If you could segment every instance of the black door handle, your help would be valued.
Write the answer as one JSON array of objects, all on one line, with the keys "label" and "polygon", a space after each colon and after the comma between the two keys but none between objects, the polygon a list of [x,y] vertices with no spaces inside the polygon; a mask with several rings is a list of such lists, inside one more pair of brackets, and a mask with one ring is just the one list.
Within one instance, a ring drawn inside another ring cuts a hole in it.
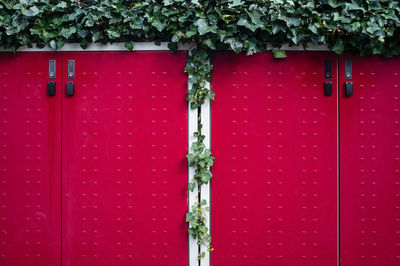
[{"label": "black door handle", "polygon": [[73,96],[74,96],[74,82],[72,81],[68,81],[66,87],[66,95],[70,97]]},{"label": "black door handle", "polygon": [[56,92],[56,82],[54,81],[48,81],[47,88],[48,97],[49,96],[55,96]]},{"label": "black door handle", "polygon": [[324,95],[327,96],[332,96],[332,82],[330,81],[325,81],[324,84]]},{"label": "black door handle", "polygon": [[353,95],[353,83],[350,81],[346,81],[345,84],[345,94],[348,98],[349,97]]}]

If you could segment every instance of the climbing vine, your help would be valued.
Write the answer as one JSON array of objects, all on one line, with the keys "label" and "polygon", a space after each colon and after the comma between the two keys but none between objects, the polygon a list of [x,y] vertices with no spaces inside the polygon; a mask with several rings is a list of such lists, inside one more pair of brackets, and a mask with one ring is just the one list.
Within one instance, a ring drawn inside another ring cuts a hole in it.
[{"label": "climbing vine", "polygon": [[[318,45],[325,44],[333,51],[340,54],[346,51],[357,52],[361,54],[380,54],[391,56],[400,54],[400,9],[398,1],[386,0],[296,0],[109,0],[0,0],[0,47],[16,51],[19,47],[35,45],[40,48],[47,45],[55,50],[70,42],[79,42],[84,49],[92,42],[108,43],[117,42],[125,42],[125,47],[129,50],[134,49],[134,42],[142,41],[169,42],[169,47],[172,51],[176,50],[178,43],[196,43],[198,48],[189,55],[185,70],[188,74],[193,87],[188,93],[187,99],[192,109],[198,109],[198,130],[195,134],[197,141],[193,144],[187,157],[189,164],[195,168],[195,177],[189,183],[190,190],[210,182],[212,175],[210,170],[214,160],[204,143],[204,137],[202,133],[201,106],[207,98],[214,99],[214,94],[205,85],[211,80],[212,66],[209,62],[209,50],[232,50],[237,53],[244,52],[249,55],[258,52],[266,51],[272,47],[279,47],[283,44],[306,46],[310,43]],[[199,245],[205,245],[211,250],[210,237],[205,214],[208,210],[207,203],[199,197],[195,204],[187,214],[190,235],[197,239]],[[282,51],[273,50],[274,56],[285,57]]]},{"label": "climbing vine", "polygon": [[[186,219],[189,224],[189,234],[196,240],[199,246],[204,245],[208,251],[212,251],[211,244],[211,238],[207,224],[207,219],[205,212],[209,212],[209,207],[206,200],[200,198],[200,193],[201,185],[209,183],[212,177],[211,168],[214,162],[214,157],[211,156],[210,150],[206,148],[204,141],[205,137],[202,133],[201,106],[207,98],[214,99],[214,93],[206,87],[207,82],[211,82],[212,65],[209,62],[209,54],[204,50],[194,50],[188,55],[187,64],[184,71],[188,73],[189,81],[193,87],[188,91],[187,99],[190,103],[190,108],[198,110],[197,125],[197,130],[194,134],[196,141],[192,144],[191,149],[187,157],[189,165],[195,168],[194,179],[190,181],[188,186],[189,190],[193,192],[196,186],[199,192],[197,196],[197,200],[186,215]],[[202,252],[199,257],[204,257],[206,253]]]}]

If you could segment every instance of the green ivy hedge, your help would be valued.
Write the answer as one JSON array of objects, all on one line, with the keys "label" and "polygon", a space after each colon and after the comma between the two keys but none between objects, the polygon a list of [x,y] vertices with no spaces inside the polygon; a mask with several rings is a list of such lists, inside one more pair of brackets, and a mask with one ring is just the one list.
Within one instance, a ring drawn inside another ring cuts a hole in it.
[{"label": "green ivy hedge", "polygon": [[134,0],[85,0],[77,1],[31,0],[0,0],[0,45],[4,48],[16,49],[20,46],[36,43],[40,46],[47,45],[55,49],[62,47],[66,42],[80,42],[84,48],[90,42],[126,42],[127,49],[133,49],[133,41],[168,41],[172,50],[178,42],[194,42],[211,49],[231,49],[236,52],[245,51],[249,54],[266,50],[268,45],[279,47],[283,43],[294,45],[310,43],[319,44],[328,44],[331,50],[340,53],[347,51],[356,51],[362,54],[382,54],[389,56],[400,54],[400,41],[399,26],[400,10],[398,1],[384,0],[354,0],[348,1],[326,0],[313,1],[307,0],[151,0],[142,1]]}]

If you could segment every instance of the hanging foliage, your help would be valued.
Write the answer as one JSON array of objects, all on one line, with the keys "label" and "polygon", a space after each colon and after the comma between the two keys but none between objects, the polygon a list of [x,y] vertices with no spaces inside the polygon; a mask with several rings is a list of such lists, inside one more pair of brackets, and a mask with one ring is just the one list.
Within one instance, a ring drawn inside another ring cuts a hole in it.
[{"label": "hanging foliage", "polygon": [[398,1],[384,0],[353,0],[349,1],[323,0],[316,1],[304,0],[293,1],[289,0],[150,0],[143,1],[121,0],[85,0],[77,1],[41,0],[0,0],[0,45],[4,48],[16,49],[21,46],[36,43],[40,46],[47,45],[55,49],[62,47],[67,42],[80,42],[84,48],[91,42],[127,42],[126,47],[132,50],[134,41],[169,41],[173,50],[177,42],[194,42],[210,49],[231,49],[236,52],[245,51],[249,54],[266,50],[269,45],[278,46],[284,43],[295,45],[311,43],[316,44],[328,44],[332,51],[339,53],[346,51],[357,51],[363,54],[383,54],[389,56],[400,53],[400,41],[399,26],[400,11]]}]

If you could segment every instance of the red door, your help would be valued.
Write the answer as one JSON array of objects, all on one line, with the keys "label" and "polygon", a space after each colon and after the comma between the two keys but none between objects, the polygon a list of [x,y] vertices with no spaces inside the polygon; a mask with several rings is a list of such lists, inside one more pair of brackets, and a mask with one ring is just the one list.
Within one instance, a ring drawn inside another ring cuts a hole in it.
[{"label": "red door", "polygon": [[[283,60],[275,60],[269,52],[250,56],[222,53],[216,54],[212,87],[216,94],[216,99],[212,107],[212,149],[216,159],[213,169],[213,179],[211,197],[211,229],[214,250],[211,255],[211,265],[337,265],[337,94],[335,89],[332,96],[324,96],[324,60],[331,60],[331,69],[336,69],[336,57],[333,53],[317,52],[288,52],[288,57]],[[333,87],[336,88],[336,73],[332,73]]]},{"label": "red door", "polygon": [[[20,53],[16,54],[0,53],[0,265],[59,265],[61,257],[61,223],[60,219],[61,161],[61,58],[59,53]],[[49,80],[56,81],[56,94],[52,97],[47,95],[47,84]],[[56,79],[49,79],[49,60],[56,60]]]},{"label": "red door", "polygon": [[[340,213],[341,265],[400,265],[400,98],[400,58],[385,59],[381,57],[342,56],[339,63],[340,113]],[[344,92],[344,81],[353,81],[353,96],[347,97]],[[345,60],[352,60],[352,78],[345,79]]]},{"label": "red door", "polygon": [[185,158],[187,151],[187,128],[186,77],[183,71],[186,60],[186,53],[180,52],[174,55],[168,52],[89,52],[85,53],[72,52],[63,54],[63,67],[67,69],[69,60],[75,60],[75,77],[67,80],[74,82],[75,88],[74,96],[63,95],[62,104],[63,131],[62,184],[62,217],[63,265],[186,265],[188,261],[188,238],[185,217],[187,210],[187,166]]}]

